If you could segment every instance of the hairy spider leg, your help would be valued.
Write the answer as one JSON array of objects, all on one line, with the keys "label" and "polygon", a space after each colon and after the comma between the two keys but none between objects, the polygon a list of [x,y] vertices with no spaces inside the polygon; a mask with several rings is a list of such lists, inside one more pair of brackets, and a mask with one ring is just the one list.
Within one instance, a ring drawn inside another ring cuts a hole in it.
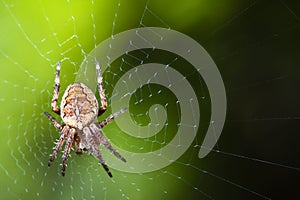
[{"label": "hairy spider leg", "polygon": [[110,177],[112,177],[112,173],[110,171],[108,167],[105,163],[105,162],[102,157],[102,156],[99,151],[98,147],[92,146],[92,147],[91,151],[93,155],[97,157],[102,166],[105,170],[109,176]]},{"label": "hairy spider leg", "polygon": [[92,134],[89,128],[87,127],[85,127],[83,131],[84,131],[85,134],[90,135],[90,137],[88,137],[88,141],[87,141],[90,146],[88,147],[91,154],[98,158],[99,161],[102,166],[105,170],[109,176],[110,177],[112,177],[112,175],[108,167],[105,163],[105,162],[102,157],[101,153],[100,153],[98,145],[92,136]]},{"label": "hairy spider leg", "polygon": [[60,86],[60,74],[61,62],[58,62],[56,70],[55,81],[54,91],[52,100],[51,105],[53,112],[58,113],[56,114],[60,114],[60,109],[57,105],[58,97]]},{"label": "hairy spider leg", "polygon": [[100,122],[97,122],[97,125],[101,126],[99,127],[102,128],[108,124],[110,122],[120,115],[128,110],[128,108],[124,108],[122,109],[106,118],[106,119]]},{"label": "hairy spider leg", "polygon": [[47,117],[57,129],[61,131],[63,128],[63,126],[59,124],[55,118],[49,113],[48,112],[44,112],[44,113]]},{"label": "hairy spider leg", "polygon": [[74,136],[76,132],[75,128],[71,128],[69,131],[69,134],[67,136],[67,143],[65,147],[64,152],[62,156],[63,161],[62,162],[62,173],[63,177],[65,175],[66,163],[67,160],[70,153],[70,151],[74,141]]},{"label": "hairy spider leg", "polygon": [[61,135],[58,141],[59,142],[57,142],[52,154],[51,153],[50,160],[48,162],[48,166],[52,165],[51,164],[54,160],[55,159],[58,152],[61,148],[64,141],[69,132],[69,130],[70,130],[68,126],[64,126],[63,131],[62,129]]},{"label": "hairy spider leg", "polygon": [[109,150],[118,158],[124,162],[126,162],[125,158],[124,158],[116,151],[105,137],[102,132],[95,124],[91,124],[90,127],[92,131],[96,136],[99,139],[100,143],[101,144],[102,144]]},{"label": "hairy spider leg", "polygon": [[96,61],[96,65],[97,81],[98,90],[100,97],[101,105],[99,109],[98,116],[102,115],[105,112],[107,108],[107,102],[104,91],[103,86],[101,72],[100,66],[98,62],[99,61]]}]

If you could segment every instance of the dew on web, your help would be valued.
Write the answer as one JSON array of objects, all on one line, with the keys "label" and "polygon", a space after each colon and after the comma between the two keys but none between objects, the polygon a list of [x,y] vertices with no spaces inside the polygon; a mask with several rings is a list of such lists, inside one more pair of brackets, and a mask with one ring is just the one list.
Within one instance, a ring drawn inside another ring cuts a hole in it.
[{"label": "dew on web", "polygon": [[[83,2],[71,1],[34,1],[30,3],[2,0],[0,6],[1,16],[0,25],[7,27],[0,31],[1,38],[0,61],[1,66],[0,81],[2,95],[0,95],[1,125],[0,192],[4,199],[68,198],[75,199],[228,199],[238,197],[242,199],[273,199],[284,193],[296,196],[296,187],[291,183],[300,177],[298,137],[295,131],[300,118],[297,102],[297,90],[299,72],[296,68],[298,59],[296,40],[299,34],[299,14],[292,2],[282,0],[271,3],[252,1],[219,8],[207,3],[197,3],[193,6],[179,3],[159,3],[155,0],[139,1],[133,3],[120,0],[107,3],[93,0]],[[102,65],[105,91],[108,98],[109,108],[99,121],[126,106],[129,110],[102,130],[113,145],[127,159],[127,163],[121,163],[111,155],[107,149],[100,147],[104,158],[113,173],[113,178],[109,178],[93,156],[86,154],[79,156],[72,152],[69,158],[65,177],[61,177],[61,152],[50,168],[46,165],[59,134],[43,114],[44,110],[50,112],[56,62],[62,61],[60,100],[66,86],[76,80],[85,82],[96,91],[94,67],[96,57]],[[174,29],[197,40],[211,56],[207,65],[195,66],[190,61],[197,49],[192,46],[180,45],[178,51],[159,48],[171,41],[180,43],[180,40],[169,40]],[[226,89],[227,110],[225,124],[220,137],[218,124],[222,118],[213,115],[214,97],[222,96],[222,89],[211,91],[211,87],[216,88],[217,81],[206,79],[215,61]],[[204,144],[208,129],[211,139],[216,142],[212,149]],[[120,36],[128,36],[124,32],[130,33],[134,33],[133,37],[125,38],[121,47]],[[208,14],[206,9],[219,10],[218,15]],[[103,42],[107,45],[102,49],[97,47]],[[203,157],[202,151],[210,153]],[[182,15],[189,17],[185,22]],[[289,184],[290,188],[280,187]],[[187,14],[194,15],[191,19]],[[134,12],[129,9],[135,7]]]}]

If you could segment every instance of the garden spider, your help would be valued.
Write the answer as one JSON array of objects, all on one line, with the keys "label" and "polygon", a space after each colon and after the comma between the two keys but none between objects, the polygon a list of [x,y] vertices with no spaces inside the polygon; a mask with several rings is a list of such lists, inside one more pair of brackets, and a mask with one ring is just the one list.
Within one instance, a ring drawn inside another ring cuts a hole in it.
[{"label": "garden spider", "polygon": [[58,96],[60,85],[60,71],[61,63],[59,62],[56,69],[54,92],[51,105],[53,112],[60,115],[64,124],[60,125],[54,117],[46,111],[45,114],[52,123],[61,133],[60,137],[56,144],[48,162],[48,167],[53,162],[58,152],[61,148],[65,140],[66,142],[65,148],[62,157],[62,170],[61,172],[63,176],[65,175],[66,163],[68,157],[72,146],[75,145],[75,154],[82,154],[83,151],[88,151],[89,153],[97,158],[110,177],[113,177],[108,167],[105,163],[99,150],[99,145],[102,144],[107,148],[118,158],[124,162],[126,161],[112,146],[102,133],[101,129],[116,117],[125,112],[127,109],[123,109],[111,115],[102,122],[95,122],[96,118],[102,115],[107,110],[107,103],[102,84],[101,70],[98,62],[96,62],[96,70],[99,95],[100,95],[101,105],[98,109],[98,103],[96,98],[92,91],[87,86],[82,83],[74,83],[68,86],[63,95],[60,108],[57,106]]}]

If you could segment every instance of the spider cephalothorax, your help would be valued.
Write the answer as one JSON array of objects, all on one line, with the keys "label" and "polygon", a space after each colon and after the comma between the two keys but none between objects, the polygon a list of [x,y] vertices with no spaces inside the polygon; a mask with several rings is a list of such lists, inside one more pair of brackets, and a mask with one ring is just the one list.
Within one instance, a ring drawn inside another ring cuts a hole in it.
[{"label": "spider cephalothorax", "polygon": [[74,83],[68,86],[62,98],[60,108],[57,106],[58,96],[60,85],[60,61],[57,66],[56,72],[54,92],[51,105],[53,111],[61,116],[61,117],[65,125],[60,125],[47,111],[45,114],[57,129],[61,131],[61,134],[48,163],[49,167],[66,140],[66,143],[62,158],[62,175],[65,176],[66,162],[72,146],[75,145],[75,151],[77,154],[81,154],[83,150],[88,151],[97,158],[110,177],[112,177],[112,175],[104,161],[99,150],[99,145],[102,144],[107,148],[117,157],[126,163],[126,161],[112,146],[102,133],[101,129],[108,123],[127,110],[123,109],[118,112],[111,115],[108,118],[101,122],[95,122],[96,118],[102,115],[106,111],[107,103],[102,84],[102,78],[99,64],[96,61],[96,68],[99,96],[100,94],[101,105],[99,109],[96,97],[87,86],[82,83]]}]

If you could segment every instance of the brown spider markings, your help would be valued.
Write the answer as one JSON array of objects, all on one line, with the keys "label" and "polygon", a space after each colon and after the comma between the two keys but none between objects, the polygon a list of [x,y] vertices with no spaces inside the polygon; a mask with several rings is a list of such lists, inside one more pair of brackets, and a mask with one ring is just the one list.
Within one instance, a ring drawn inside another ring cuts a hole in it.
[{"label": "brown spider markings", "polygon": [[99,96],[100,94],[101,105],[99,109],[96,97],[87,86],[82,83],[74,83],[68,86],[63,95],[60,108],[57,106],[58,96],[60,85],[60,69],[61,63],[59,62],[57,66],[55,80],[54,92],[51,105],[53,112],[60,115],[64,123],[64,125],[59,124],[53,116],[47,112],[44,113],[56,128],[61,131],[60,137],[50,157],[48,164],[49,167],[56,157],[57,154],[62,147],[63,143],[66,142],[62,157],[62,175],[65,176],[66,163],[72,146],[75,146],[75,153],[80,155],[84,151],[89,151],[89,153],[97,158],[110,177],[113,177],[108,167],[105,163],[99,150],[99,145],[102,144],[107,148],[118,158],[124,162],[126,161],[112,146],[102,133],[101,129],[116,117],[125,112],[127,109],[123,109],[109,116],[108,118],[101,122],[95,122],[96,118],[102,115],[107,110],[107,102],[102,85],[102,78],[99,64],[96,61],[96,68]]}]

